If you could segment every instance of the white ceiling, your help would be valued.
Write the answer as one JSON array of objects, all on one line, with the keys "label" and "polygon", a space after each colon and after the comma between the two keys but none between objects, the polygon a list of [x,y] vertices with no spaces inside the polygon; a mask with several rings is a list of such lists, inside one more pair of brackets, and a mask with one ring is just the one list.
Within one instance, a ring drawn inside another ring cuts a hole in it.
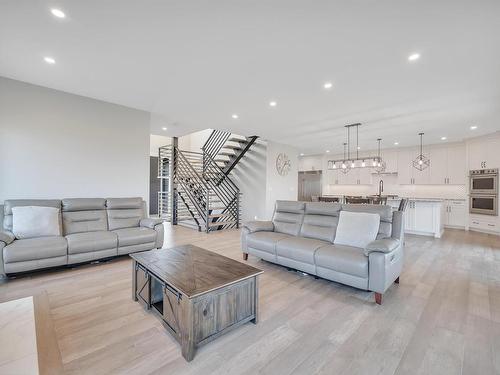
[{"label": "white ceiling", "polygon": [[[0,75],[153,112],[152,134],[176,135],[207,128],[226,129],[246,135],[254,135],[297,146],[306,154],[324,151],[341,152],[346,123],[363,122],[360,132],[362,149],[375,148],[377,136],[383,138],[383,146],[392,146],[394,140],[405,146],[418,143],[418,132],[424,130],[426,143],[441,142],[441,135],[452,141],[500,130],[500,2],[496,0],[404,0],[371,0],[319,1],[301,0],[221,1],[53,0],[2,0],[0,4]],[[50,7],[61,8],[68,17],[61,21],[50,14]],[[413,52],[420,52],[421,59],[411,64],[406,58]],[[321,87],[326,80],[334,83],[333,89],[327,92]],[[57,63],[51,66],[43,61],[44,56],[53,56]],[[268,101],[277,100],[278,106],[270,109]],[[470,131],[470,125],[478,125],[478,130]],[[233,113],[240,115],[238,121],[231,118]]]}]

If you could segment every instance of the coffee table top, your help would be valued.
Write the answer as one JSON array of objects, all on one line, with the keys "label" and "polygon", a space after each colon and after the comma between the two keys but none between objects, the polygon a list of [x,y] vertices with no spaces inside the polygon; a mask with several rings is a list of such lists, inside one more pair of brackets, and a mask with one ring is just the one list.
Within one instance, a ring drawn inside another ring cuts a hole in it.
[{"label": "coffee table top", "polygon": [[166,249],[157,249],[138,253],[130,254],[131,257],[168,284],[185,294],[189,299],[208,292],[257,275],[264,272],[259,269],[207,250],[191,245],[183,245]]}]

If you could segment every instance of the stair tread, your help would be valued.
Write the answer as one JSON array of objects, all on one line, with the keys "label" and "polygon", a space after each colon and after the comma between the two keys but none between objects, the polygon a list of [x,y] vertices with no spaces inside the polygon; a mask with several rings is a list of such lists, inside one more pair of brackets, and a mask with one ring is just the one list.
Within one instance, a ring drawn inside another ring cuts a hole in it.
[{"label": "stair tread", "polygon": [[222,149],[241,150],[243,148],[239,145],[227,145],[227,144],[223,146]]},{"label": "stair tread", "polygon": [[232,224],[236,223],[236,220],[230,220],[228,221],[212,222],[209,223],[209,227],[219,226],[221,225]]},{"label": "stair tread", "polygon": [[248,142],[246,138],[238,138],[234,136],[231,136],[228,140],[228,141],[233,142],[246,143]]},{"label": "stair tread", "polygon": [[224,151],[220,151],[218,154],[218,156],[222,155],[229,156],[235,156],[235,153],[234,152]]}]

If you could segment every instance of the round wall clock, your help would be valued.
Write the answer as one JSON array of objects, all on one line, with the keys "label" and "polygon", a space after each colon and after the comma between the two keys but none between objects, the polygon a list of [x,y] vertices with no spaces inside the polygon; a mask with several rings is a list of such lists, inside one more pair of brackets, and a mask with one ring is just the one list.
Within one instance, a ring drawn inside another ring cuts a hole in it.
[{"label": "round wall clock", "polygon": [[276,167],[278,174],[282,176],[286,176],[289,172],[291,168],[291,162],[288,156],[284,153],[279,153],[276,159]]}]

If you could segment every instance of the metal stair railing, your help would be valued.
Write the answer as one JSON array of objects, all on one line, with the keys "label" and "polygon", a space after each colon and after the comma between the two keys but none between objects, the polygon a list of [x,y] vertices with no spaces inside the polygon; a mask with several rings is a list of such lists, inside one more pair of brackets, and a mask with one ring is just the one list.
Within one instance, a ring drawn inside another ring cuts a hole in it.
[{"label": "metal stair railing", "polygon": [[[221,227],[219,229],[239,227],[239,209],[240,191],[236,184],[227,176],[210,155],[204,155],[205,157],[203,169],[203,177],[218,199],[223,203],[224,207],[220,213],[209,215],[209,225],[213,227]],[[217,226],[217,222],[226,223]]]},{"label": "metal stair railing", "polygon": [[[202,149],[204,156],[207,155],[213,159],[220,151],[231,135],[231,133],[226,131],[218,130],[213,130],[211,134],[201,149]],[[204,160],[205,164],[205,157]]]},{"label": "metal stair railing", "polygon": [[[198,154],[187,151],[182,151],[177,148],[174,148],[175,167],[174,170],[174,178],[177,184],[181,186],[183,191],[180,195],[178,190],[175,193],[182,198],[181,199],[188,208],[190,212],[194,209],[203,222],[204,223],[199,222],[198,218],[192,215],[200,231],[202,223],[208,229],[208,215],[210,207],[209,196],[210,198],[210,188],[188,160],[184,153],[191,154]],[[186,202],[186,197],[189,198],[189,202]]]}]

